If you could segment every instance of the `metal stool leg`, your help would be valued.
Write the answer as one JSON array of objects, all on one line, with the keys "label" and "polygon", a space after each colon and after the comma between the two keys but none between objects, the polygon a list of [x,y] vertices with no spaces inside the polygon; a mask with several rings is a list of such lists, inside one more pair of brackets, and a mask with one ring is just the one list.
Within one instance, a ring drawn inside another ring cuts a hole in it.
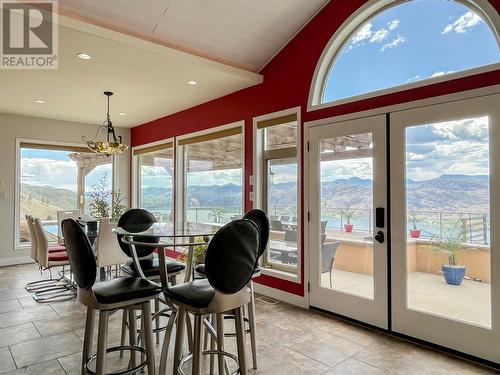
[{"label": "metal stool leg", "polygon": [[179,307],[177,319],[177,328],[175,342],[175,350],[174,355],[173,370],[172,374],[177,375],[179,367],[180,361],[182,359],[183,347],[184,329],[185,321],[185,317],[186,313],[185,308]]},{"label": "metal stool leg", "polygon": [[235,318],[236,335],[237,343],[238,358],[239,364],[240,374],[246,375],[247,373],[246,357],[245,352],[245,333],[242,314],[242,310],[241,307],[233,310]]},{"label": "metal stool leg", "polygon": [[223,315],[221,314],[216,314],[216,320],[217,342],[217,350],[219,351],[218,358],[218,373],[219,375],[223,375],[225,370],[225,362],[224,357],[220,352],[224,350],[224,322]]},{"label": "metal stool leg", "polygon": [[[131,346],[135,346],[136,344],[136,319],[135,312],[133,308],[130,308],[129,311],[128,325],[129,327],[129,345]],[[129,368],[133,368],[137,365],[135,352],[132,351],[130,361]]]},{"label": "metal stool leg", "polygon": [[[155,319],[156,338],[156,344],[159,344],[160,342],[160,334],[159,330],[160,326],[160,317],[158,314]],[[158,313],[160,310],[160,302],[159,298],[157,298],[154,300],[155,308],[155,313]]]},{"label": "metal stool leg", "polygon": [[[127,318],[128,312],[127,310],[123,310],[122,314],[122,318],[121,333],[120,345],[123,346],[125,345],[125,341],[127,325]],[[123,356],[123,350],[120,350],[120,358],[124,357]]]},{"label": "metal stool leg", "polygon": [[189,315],[190,314],[186,314],[185,318],[187,334],[188,342],[188,347],[190,352],[192,353],[193,351],[193,331],[191,319]]},{"label": "metal stool leg", "polygon": [[86,320],[84,338],[84,342],[82,356],[81,375],[85,375],[87,371],[86,370],[86,365],[91,356],[94,328],[95,316],[95,312],[93,308],[87,306]]},{"label": "metal stool leg", "polygon": [[168,321],[161,352],[160,360],[159,375],[166,375],[166,364],[167,360],[170,341],[173,328],[176,318],[177,314],[176,310],[172,309],[171,314]]},{"label": "metal stool leg", "polygon": [[194,317],[194,332],[193,349],[192,354],[193,358],[192,363],[192,375],[201,375],[201,370],[202,348],[202,338],[201,340],[203,325],[203,316],[196,314]]},{"label": "metal stool leg", "polygon": [[96,368],[96,375],[105,375],[106,369],[106,348],[108,325],[109,311],[100,311],[99,317],[98,340],[97,345]]},{"label": "metal stool leg", "polygon": [[148,375],[155,375],[155,359],[153,338],[152,331],[151,308],[150,301],[142,304],[142,309],[143,331],[142,333],[143,337],[143,341],[145,344],[147,365]]},{"label": "metal stool leg", "polygon": [[255,309],[255,305],[254,286],[252,281],[250,281],[250,301],[248,305],[248,314],[250,333],[251,346],[252,352],[253,368],[257,370],[257,347],[256,330]]}]

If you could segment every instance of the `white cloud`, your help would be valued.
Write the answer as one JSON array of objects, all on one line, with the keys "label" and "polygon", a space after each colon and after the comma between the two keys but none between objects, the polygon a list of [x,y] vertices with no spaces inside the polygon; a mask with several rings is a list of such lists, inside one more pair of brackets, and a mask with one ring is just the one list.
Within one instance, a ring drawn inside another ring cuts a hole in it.
[{"label": "white cloud", "polygon": [[390,31],[384,28],[376,29],[378,30],[373,30],[373,23],[367,23],[353,36],[349,44],[350,50],[354,45],[364,44],[365,42],[376,43],[380,43],[388,37]]},{"label": "white cloud", "polygon": [[389,34],[389,31],[385,29],[381,28],[383,29],[378,30],[374,33],[370,39],[370,42],[373,43],[379,43],[386,39]]},{"label": "white cloud", "polygon": [[419,80],[420,79],[420,75],[419,74],[415,75],[416,76],[410,78],[405,81],[407,83]]},{"label": "white cloud", "polygon": [[479,24],[482,20],[477,14],[469,10],[468,12],[459,17],[456,21],[452,23],[447,25],[441,33],[442,34],[446,34],[453,31],[459,33],[465,33],[469,29]]},{"label": "white cloud", "polygon": [[72,161],[57,160],[41,158],[23,158],[21,162],[21,172],[22,170],[21,182],[31,185],[42,186],[49,186],[76,191],[76,182],[77,170],[76,163]]},{"label": "white cloud", "polygon": [[400,20],[396,19],[393,20],[387,23],[387,25],[390,31],[392,31],[398,28],[400,24]]},{"label": "white cloud", "polygon": [[371,23],[367,23],[357,32],[351,40],[350,44],[358,44],[372,37],[373,31],[371,30],[373,26]]},{"label": "white cloud", "polygon": [[429,77],[432,78],[439,77],[447,74],[454,73],[454,71],[452,70],[450,71],[439,71],[434,73]]},{"label": "white cloud", "polygon": [[405,42],[406,42],[406,37],[399,35],[395,38],[389,43],[384,44],[381,48],[380,51],[385,51],[386,49],[390,49],[396,47],[401,44]]}]

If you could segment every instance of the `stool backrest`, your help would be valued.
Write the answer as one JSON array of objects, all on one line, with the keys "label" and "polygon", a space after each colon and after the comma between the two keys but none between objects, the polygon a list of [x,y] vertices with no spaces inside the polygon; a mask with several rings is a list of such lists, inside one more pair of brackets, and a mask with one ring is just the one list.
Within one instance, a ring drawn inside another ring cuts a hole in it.
[{"label": "stool backrest", "polygon": [[268,244],[270,232],[270,223],[268,218],[265,212],[259,209],[252,209],[246,213],[243,217],[243,219],[247,219],[252,221],[256,224],[259,229],[260,234],[259,249],[258,257],[260,258],[264,252]]},{"label": "stool backrest", "polygon": [[260,235],[258,226],[252,221],[244,219],[240,219],[232,221],[221,228],[217,232],[209,243],[205,258],[205,269],[207,278],[212,287],[219,292],[225,294],[232,294],[236,293],[245,287],[251,279],[253,275],[259,252],[259,239]]},{"label": "stool backrest", "polygon": [[26,220],[28,227],[28,228],[30,235],[31,251],[30,255],[32,259],[36,262],[38,262],[38,252],[36,236],[34,229],[33,222],[33,217],[29,215],[26,215]]},{"label": "stool backrest", "polygon": [[[118,222],[117,226],[129,232],[139,233],[148,230],[153,224],[157,223],[157,220],[153,214],[143,209],[130,209],[121,216]],[[156,250],[152,247],[146,246],[135,246],[138,258],[142,258],[150,255]],[[123,235],[118,235],[118,241],[122,251],[129,257],[133,257],[129,245],[122,242]],[[134,241],[152,243],[159,243],[159,237],[146,237],[134,236]]]},{"label": "stool backrest", "polygon": [[97,265],[90,241],[81,226],[72,218],[62,220],[62,231],[64,236],[66,249],[71,267],[71,269],[78,287],[82,289],[89,289],[94,285],[96,277],[96,269]]}]

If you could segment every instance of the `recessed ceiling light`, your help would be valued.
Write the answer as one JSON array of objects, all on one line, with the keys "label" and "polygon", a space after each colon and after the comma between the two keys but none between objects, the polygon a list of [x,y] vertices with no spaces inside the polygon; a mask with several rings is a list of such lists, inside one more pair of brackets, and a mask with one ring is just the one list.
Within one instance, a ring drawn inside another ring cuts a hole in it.
[{"label": "recessed ceiling light", "polygon": [[82,59],[87,60],[91,59],[91,56],[85,53],[79,53],[77,54],[78,58]]},{"label": "recessed ceiling light", "polygon": [[45,101],[41,99],[35,99],[34,102],[40,104],[46,103],[45,102]]},{"label": "recessed ceiling light", "polygon": [[196,85],[199,83],[197,81],[191,80],[187,82],[187,84],[192,85]]},{"label": "recessed ceiling light", "polygon": [[119,114],[120,116],[124,116],[127,114],[124,112],[120,112]]}]

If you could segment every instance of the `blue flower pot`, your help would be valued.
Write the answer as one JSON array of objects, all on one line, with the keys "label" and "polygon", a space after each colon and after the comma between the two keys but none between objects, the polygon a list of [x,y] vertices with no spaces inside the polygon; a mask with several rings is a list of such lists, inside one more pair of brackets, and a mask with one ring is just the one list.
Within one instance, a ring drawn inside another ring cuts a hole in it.
[{"label": "blue flower pot", "polygon": [[452,285],[460,285],[462,282],[465,276],[466,268],[462,266],[458,266],[442,265],[442,270],[446,283]]}]

